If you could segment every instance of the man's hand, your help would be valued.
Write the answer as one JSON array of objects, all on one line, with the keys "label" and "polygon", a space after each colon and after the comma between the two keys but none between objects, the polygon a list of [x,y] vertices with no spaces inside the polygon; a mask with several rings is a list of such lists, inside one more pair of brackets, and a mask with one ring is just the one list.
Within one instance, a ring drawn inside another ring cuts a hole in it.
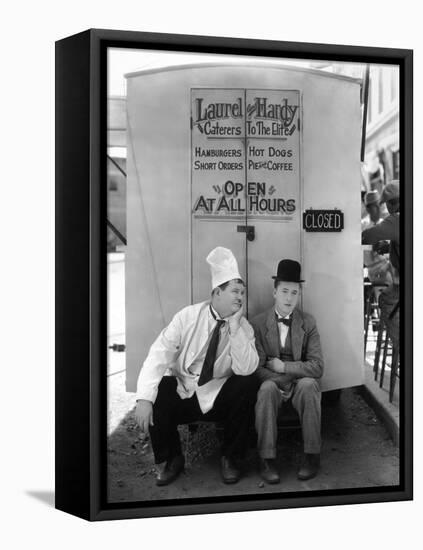
[{"label": "man's hand", "polygon": [[137,403],[135,413],[135,417],[142,431],[146,434],[149,432],[149,426],[154,425],[153,420],[153,405],[151,401],[141,399]]},{"label": "man's hand", "polygon": [[228,318],[229,325],[230,329],[230,331],[232,335],[236,333],[240,326],[240,320],[243,315],[243,305],[241,305],[241,306],[237,312],[236,312]]},{"label": "man's hand", "polygon": [[287,391],[291,389],[293,381],[296,380],[294,376],[286,374],[277,374],[268,368],[264,366],[257,368],[256,373],[257,377],[261,383],[267,380],[273,381],[278,387],[280,389]]},{"label": "man's hand", "polygon": [[278,358],[274,357],[276,358],[271,358],[267,360],[266,365],[267,368],[274,372],[278,374],[282,374],[285,373],[285,363]]}]

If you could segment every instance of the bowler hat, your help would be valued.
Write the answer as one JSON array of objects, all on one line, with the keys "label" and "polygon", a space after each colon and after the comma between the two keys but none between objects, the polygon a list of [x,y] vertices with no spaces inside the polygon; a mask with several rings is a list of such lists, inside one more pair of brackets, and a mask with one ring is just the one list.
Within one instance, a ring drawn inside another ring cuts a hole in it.
[{"label": "bowler hat", "polygon": [[273,279],[280,281],[291,282],[295,282],[300,283],[305,281],[300,279],[301,275],[301,266],[299,262],[289,259],[284,259],[279,262],[276,276],[272,276]]},{"label": "bowler hat", "polygon": [[380,202],[383,203],[390,200],[398,199],[400,195],[399,186],[399,180],[392,180],[390,183],[386,184],[386,185],[383,189]]}]

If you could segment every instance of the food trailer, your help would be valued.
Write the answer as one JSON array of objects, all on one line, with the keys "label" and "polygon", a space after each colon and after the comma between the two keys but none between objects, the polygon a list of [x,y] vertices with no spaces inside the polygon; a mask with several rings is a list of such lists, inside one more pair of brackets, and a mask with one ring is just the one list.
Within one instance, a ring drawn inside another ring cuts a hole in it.
[{"label": "food trailer", "polygon": [[360,80],[298,67],[240,62],[175,66],[127,74],[127,246],[125,263],[127,391],[135,391],[139,371],[153,341],[177,311],[189,304],[209,299],[211,291],[209,270],[205,258],[214,247],[223,246],[232,249],[247,287],[246,314],[250,319],[273,304],[273,279],[279,260],[289,258],[301,261],[304,280],[301,307],[316,317],[326,366],[321,386],[324,391],[363,384],[363,321],[360,183],[360,157],[361,123]]}]

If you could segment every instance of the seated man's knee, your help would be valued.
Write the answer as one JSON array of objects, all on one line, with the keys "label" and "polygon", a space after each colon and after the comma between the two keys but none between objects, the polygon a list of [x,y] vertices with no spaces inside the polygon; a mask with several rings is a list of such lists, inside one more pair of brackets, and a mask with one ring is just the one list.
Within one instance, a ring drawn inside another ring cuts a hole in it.
[{"label": "seated man's knee", "polygon": [[320,385],[317,379],[309,377],[305,377],[297,380],[297,389],[304,393],[316,394],[320,393]]},{"label": "seated man's knee", "polygon": [[164,376],[160,382],[158,388],[158,392],[156,400],[156,403],[160,403],[162,402],[166,404],[168,402],[176,395],[177,389],[177,381],[176,377],[172,376]]},{"label": "seated man's knee", "polygon": [[276,383],[271,380],[265,380],[267,381],[262,382],[259,389],[257,398],[260,399],[266,399],[273,396],[278,395],[278,391],[279,391],[277,386]]},{"label": "seated man's knee", "polygon": [[257,394],[259,383],[254,375],[240,376],[242,375],[237,375],[233,377],[233,382],[237,390],[243,394],[250,394],[255,396]]}]

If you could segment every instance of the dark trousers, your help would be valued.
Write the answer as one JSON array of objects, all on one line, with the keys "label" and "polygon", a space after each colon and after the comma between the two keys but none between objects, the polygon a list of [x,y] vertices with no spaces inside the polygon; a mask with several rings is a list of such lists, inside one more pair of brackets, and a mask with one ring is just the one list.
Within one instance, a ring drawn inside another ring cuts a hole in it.
[{"label": "dark trousers", "polygon": [[182,399],[176,391],[177,381],[175,377],[169,376],[163,377],[159,385],[157,398],[153,406],[153,419],[154,425],[150,427],[150,434],[156,463],[161,463],[181,454],[181,444],[177,428],[178,424],[184,424],[196,421],[217,421],[223,423],[224,433],[222,448],[222,455],[231,458],[241,458],[245,455],[248,445],[249,430],[254,421],[254,408],[259,384],[254,375],[246,376],[232,375],[224,384],[217,396],[212,409],[205,414],[201,411],[196,394],[190,398]]},{"label": "dark trousers", "polygon": [[393,284],[380,294],[379,303],[381,313],[381,317],[386,327],[393,344],[398,350],[399,348],[400,313],[399,308],[400,292],[399,285]]}]

